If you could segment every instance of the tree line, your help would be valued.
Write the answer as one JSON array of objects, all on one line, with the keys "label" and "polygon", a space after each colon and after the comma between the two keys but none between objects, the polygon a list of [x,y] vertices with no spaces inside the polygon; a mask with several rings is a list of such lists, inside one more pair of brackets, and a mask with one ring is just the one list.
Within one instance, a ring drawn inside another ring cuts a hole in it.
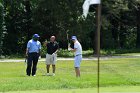
[{"label": "tree line", "polygon": [[[84,50],[90,49],[94,49],[96,52],[96,37],[97,39],[96,30],[96,8],[95,6],[91,7],[90,12],[88,15],[87,19],[83,19],[81,15],[82,15],[82,7],[84,0],[0,0],[0,55],[7,55],[15,53],[23,53],[26,47],[27,40],[31,39],[31,38],[34,33],[38,33],[41,36],[40,41],[43,42],[49,39],[51,35],[55,35],[60,46],[60,48],[65,49],[67,48],[68,39],[67,36],[70,38],[72,35],[76,35],[81,43],[83,47]],[[101,48],[104,49],[112,49],[123,48],[127,49],[134,48],[140,48],[140,1],[138,0],[102,0],[102,15],[101,38]]]}]

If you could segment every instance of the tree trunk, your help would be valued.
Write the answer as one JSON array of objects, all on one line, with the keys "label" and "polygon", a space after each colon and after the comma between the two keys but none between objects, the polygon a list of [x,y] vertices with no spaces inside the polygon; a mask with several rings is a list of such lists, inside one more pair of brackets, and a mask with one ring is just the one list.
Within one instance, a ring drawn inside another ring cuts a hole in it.
[{"label": "tree trunk", "polygon": [[138,5],[138,10],[136,11],[137,17],[136,21],[137,23],[137,36],[136,47],[139,48],[140,48],[140,5]]},{"label": "tree trunk", "polygon": [[3,6],[0,2],[0,57],[2,55],[2,51],[3,39],[2,34],[3,36],[3,28],[2,30],[3,26]]},{"label": "tree trunk", "polygon": [[27,37],[28,35],[27,39],[28,37],[28,41],[33,33],[31,31],[31,7],[30,0],[25,0],[25,4],[26,14],[26,19],[27,21],[26,24]]},{"label": "tree trunk", "polygon": [[125,46],[125,44],[126,40],[125,42],[126,38],[126,33],[125,35],[126,29],[123,25],[122,23],[120,26],[120,35],[119,33],[120,41],[120,48],[124,48]]},{"label": "tree trunk", "polygon": [[[97,40],[98,36],[97,38],[97,28],[96,31],[93,32],[93,37],[94,35],[93,42],[93,51],[94,49],[93,54],[96,55],[97,55],[97,42],[98,44]],[[96,25],[96,27],[97,27],[97,26]]]},{"label": "tree trunk", "polygon": [[[119,34],[119,30],[118,32],[119,25],[118,21],[114,19],[111,19],[112,30],[111,28],[112,32],[112,36],[114,40],[114,44],[115,48],[116,48],[120,47],[119,40],[118,42]],[[112,18],[112,17],[111,16],[111,18]]]}]

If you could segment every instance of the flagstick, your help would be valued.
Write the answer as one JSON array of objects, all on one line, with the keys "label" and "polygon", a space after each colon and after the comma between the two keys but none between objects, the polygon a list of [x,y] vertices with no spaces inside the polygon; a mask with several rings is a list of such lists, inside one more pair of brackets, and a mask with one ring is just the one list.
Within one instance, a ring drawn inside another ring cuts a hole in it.
[{"label": "flagstick", "polygon": [[97,11],[97,18],[96,16],[97,20],[96,23],[97,21],[97,32],[96,30],[97,36],[97,55],[98,59],[97,62],[98,60],[97,67],[97,93],[100,93],[100,36],[101,22],[101,0],[85,0],[84,4],[83,5],[83,13],[86,19],[88,13],[89,7],[89,6],[93,4],[93,5],[97,4],[98,5],[97,9],[96,13]]},{"label": "flagstick", "polygon": [[97,93],[100,93],[100,36],[101,22],[101,4],[98,4],[97,11],[97,53],[98,61],[97,74]]}]

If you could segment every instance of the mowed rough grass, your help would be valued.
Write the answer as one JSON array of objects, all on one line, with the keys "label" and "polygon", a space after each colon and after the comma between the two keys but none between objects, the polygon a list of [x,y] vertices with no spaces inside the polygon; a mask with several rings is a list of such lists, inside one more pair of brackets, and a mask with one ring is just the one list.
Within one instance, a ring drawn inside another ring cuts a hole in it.
[{"label": "mowed rough grass", "polygon": [[[81,78],[76,78],[73,66],[73,61],[58,61],[57,64],[56,75],[55,77],[49,76],[44,76],[46,72],[45,66],[45,62],[40,62],[38,63],[38,67],[37,76],[35,77],[26,77],[25,74],[25,67],[26,69],[24,62],[18,62],[20,63],[15,62],[11,63],[12,62],[0,63],[0,92],[6,92],[10,91],[12,93],[23,93],[38,93],[40,90],[40,93],[45,93],[45,91],[51,91],[48,93],[64,93],[68,91],[67,93],[84,93],[85,89],[88,93],[93,90],[94,91],[96,91],[97,83],[97,61],[83,61],[81,65]],[[140,92],[140,64],[140,59],[138,58],[120,58],[116,59],[102,60],[100,63],[101,70],[100,79],[101,91],[106,92],[106,91],[110,92],[114,91],[115,92],[125,92],[123,91],[130,92]],[[71,91],[76,91],[74,92],[69,92]]]}]

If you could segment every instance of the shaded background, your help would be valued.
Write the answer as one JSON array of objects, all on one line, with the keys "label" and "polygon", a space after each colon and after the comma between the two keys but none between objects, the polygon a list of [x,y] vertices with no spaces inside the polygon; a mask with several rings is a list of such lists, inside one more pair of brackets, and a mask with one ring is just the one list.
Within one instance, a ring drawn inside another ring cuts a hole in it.
[{"label": "shaded background", "polygon": [[[60,46],[60,48],[65,49],[67,48],[67,42],[68,44],[67,36],[67,32],[69,35],[69,40],[72,35],[76,35],[81,43],[83,47],[84,50],[94,49],[94,54],[96,54],[96,18],[96,7],[91,8],[92,12],[90,12],[87,19],[85,20],[81,17],[82,13],[82,5],[84,1],[85,0],[0,0],[0,55],[9,55],[18,53],[21,54],[25,52],[26,45],[27,41],[31,38],[34,33],[37,33],[41,36],[40,40],[42,43],[47,39],[48,41],[51,35],[55,35]],[[135,49],[135,48],[139,49],[140,45],[140,1],[138,0],[111,0],[113,1],[107,0],[103,0],[102,3],[102,16],[101,39],[101,48],[104,49]]]}]

